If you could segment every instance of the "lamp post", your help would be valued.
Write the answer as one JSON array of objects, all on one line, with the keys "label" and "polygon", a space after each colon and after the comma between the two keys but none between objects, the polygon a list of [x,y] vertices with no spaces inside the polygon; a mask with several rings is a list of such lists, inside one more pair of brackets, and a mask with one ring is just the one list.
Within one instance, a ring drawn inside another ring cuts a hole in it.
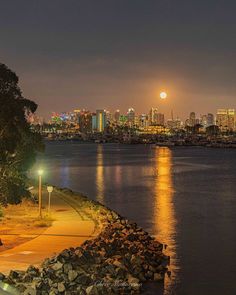
[{"label": "lamp post", "polygon": [[42,218],[42,178],[43,170],[41,169],[39,170],[38,171],[38,192],[39,208],[39,217]]},{"label": "lamp post", "polygon": [[48,214],[50,214],[51,200],[51,194],[53,191],[53,186],[47,186],[47,190],[49,195],[48,202]]}]

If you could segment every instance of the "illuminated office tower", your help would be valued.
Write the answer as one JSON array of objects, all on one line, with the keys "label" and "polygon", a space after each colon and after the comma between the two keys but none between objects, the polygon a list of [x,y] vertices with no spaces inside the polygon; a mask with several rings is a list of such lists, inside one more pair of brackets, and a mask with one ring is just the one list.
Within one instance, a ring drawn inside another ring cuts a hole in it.
[{"label": "illuminated office tower", "polygon": [[106,111],[104,110],[97,110],[96,113],[96,119],[97,131],[99,132],[103,132],[106,126]]},{"label": "illuminated office tower", "polygon": [[157,108],[151,108],[149,114],[149,124],[151,125],[155,125],[157,124],[157,120],[158,110]]},{"label": "illuminated office tower", "polygon": [[137,125],[144,128],[148,127],[148,116],[145,114],[141,114],[139,117],[138,124]]},{"label": "illuminated office tower", "polygon": [[191,112],[189,118],[189,124],[190,126],[194,126],[196,123],[196,116],[195,112]]},{"label": "illuminated office tower", "polygon": [[233,109],[228,109],[228,130],[232,131],[235,130],[235,110]]},{"label": "illuminated office tower", "polygon": [[110,111],[106,110],[105,110],[106,117],[106,121],[110,123],[112,123],[114,121],[114,117],[112,113]]},{"label": "illuminated office tower", "polygon": [[217,111],[216,120],[217,124],[219,127],[221,131],[226,131],[228,128],[228,116],[227,109],[218,109]]},{"label": "illuminated office tower", "polygon": [[210,113],[208,113],[207,116],[207,126],[211,126],[215,124],[214,119],[214,115]]},{"label": "illuminated office tower", "polygon": [[165,122],[164,114],[160,113],[157,113],[156,116],[155,120],[156,118],[156,124],[160,126],[164,126]]},{"label": "illuminated office tower", "polygon": [[83,133],[91,133],[92,131],[92,113],[88,111],[81,111],[79,115],[79,119],[78,117],[79,123],[79,130]]},{"label": "illuminated office tower", "polygon": [[92,113],[92,131],[95,132],[97,131],[97,118],[96,113]]},{"label": "illuminated office tower", "polygon": [[132,125],[130,126],[134,125],[135,121],[135,112],[133,108],[129,108],[127,114],[127,118],[129,125]]},{"label": "illuminated office tower", "polygon": [[120,119],[120,110],[116,110],[114,114],[114,119],[116,123],[118,123]]},{"label": "illuminated office tower", "polygon": [[205,129],[208,125],[207,120],[207,115],[201,115],[200,118],[200,123]]},{"label": "illuminated office tower", "polygon": [[231,131],[235,129],[235,110],[233,109],[218,109],[217,112],[216,118],[216,122],[219,127],[221,131]]}]

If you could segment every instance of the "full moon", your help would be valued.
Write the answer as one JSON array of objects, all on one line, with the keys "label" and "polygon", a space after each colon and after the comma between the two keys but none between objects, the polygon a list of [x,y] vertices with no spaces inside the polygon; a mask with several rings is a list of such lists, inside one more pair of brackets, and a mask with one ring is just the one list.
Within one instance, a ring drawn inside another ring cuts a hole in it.
[{"label": "full moon", "polygon": [[167,97],[167,93],[165,92],[161,92],[160,95],[161,100],[162,99],[166,99]]}]

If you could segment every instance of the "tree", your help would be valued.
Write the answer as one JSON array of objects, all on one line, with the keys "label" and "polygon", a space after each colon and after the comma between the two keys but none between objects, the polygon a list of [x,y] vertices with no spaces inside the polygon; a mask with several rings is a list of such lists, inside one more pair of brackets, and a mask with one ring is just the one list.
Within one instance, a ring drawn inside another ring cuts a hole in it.
[{"label": "tree", "polygon": [[23,97],[22,93],[18,84],[19,79],[16,74],[5,65],[0,63],[0,203],[5,205],[8,203],[19,203],[22,196],[25,196],[29,194],[26,188],[27,176],[27,172],[34,162],[38,151],[43,151],[43,143],[40,134],[32,130],[28,121],[27,120],[28,116],[35,112],[37,108],[37,104],[34,102]]}]

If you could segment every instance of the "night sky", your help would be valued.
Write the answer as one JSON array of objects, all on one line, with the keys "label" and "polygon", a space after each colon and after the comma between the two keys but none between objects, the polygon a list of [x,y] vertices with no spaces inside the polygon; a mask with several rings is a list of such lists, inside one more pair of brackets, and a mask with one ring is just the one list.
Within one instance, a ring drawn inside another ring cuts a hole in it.
[{"label": "night sky", "polygon": [[[224,107],[236,108],[236,16],[236,1],[230,0],[221,1],[215,0],[108,0],[39,0],[0,0],[0,62],[5,63],[19,75],[24,95],[36,101],[39,105],[39,113],[47,117],[51,111],[68,111],[77,108],[95,109],[102,108],[113,110],[119,108],[124,113],[131,105],[138,113],[147,112],[152,107],[157,107],[169,117],[172,108],[175,116],[185,117],[191,110],[199,113],[215,112],[217,108]],[[158,93],[162,90],[166,90],[170,97],[165,101],[160,101]]]}]

